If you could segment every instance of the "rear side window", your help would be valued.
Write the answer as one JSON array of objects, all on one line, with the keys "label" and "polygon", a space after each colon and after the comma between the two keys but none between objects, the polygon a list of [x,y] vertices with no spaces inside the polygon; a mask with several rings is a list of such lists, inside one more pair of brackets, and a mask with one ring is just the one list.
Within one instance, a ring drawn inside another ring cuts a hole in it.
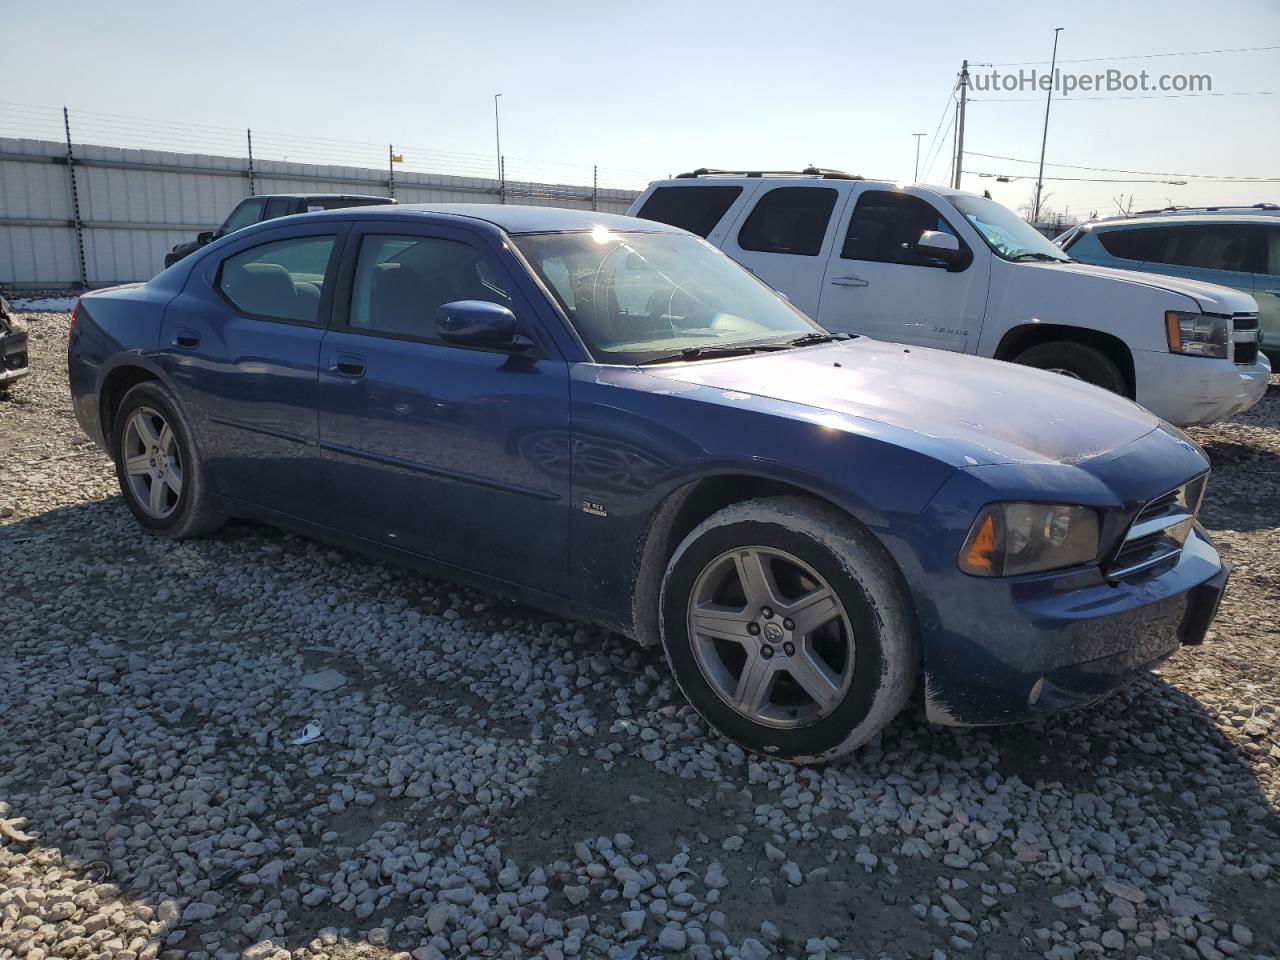
[{"label": "rear side window", "polygon": [[742,192],[742,186],[693,186],[687,187],[660,187],[655,189],[636,215],[641,218],[656,221],[687,230],[704,238],[708,236]]},{"label": "rear side window", "polygon": [[437,333],[437,311],[443,304],[461,300],[481,300],[512,308],[512,299],[499,281],[495,267],[483,253],[464,242],[419,236],[367,235],[362,239],[354,275],[348,326],[355,332],[367,332],[443,344]]},{"label": "rear side window", "polygon": [[217,289],[238,310],[255,318],[313,324],[318,321],[319,305],[335,242],[333,236],[308,236],[274,242],[251,248],[223,261],[217,280]]},{"label": "rear side window", "polygon": [[287,215],[289,211],[289,199],[280,197],[270,199],[267,203],[263,220],[268,220],[273,219]]},{"label": "rear side window", "polygon": [[893,263],[908,265],[937,267],[941,262],[936,259],[916,253],[915,246],[924,230],[939,231],[959,238],[955,231],[930,203],[912,195],[887,191],[868,190],[860,196],[852,216],[841,253],[843,259]]},{"label": "rear side window", "polygon": [[317,199],[313,198],[306,202],[306,208],[308,212],[323,210],[341,209],[361,206],[378,205],[386,202],[375,199],[357,198],[323,198]]},{"label": "rear side window", "polygon": [[821,251],[823,241],[838,195],[834,188],[783,187],[770,190],[761,197],[739,233],[738,244],[743,250],[794,255],[817,256]]},{"label": "rear side window", "polygon": [[1250,227],[1242,224],[1187,224],[1155,228],[1110,231],[1099,234],[1099,239],[1105,249],[1114,256],[1162,264],[1234,272],[1251,272]]}]

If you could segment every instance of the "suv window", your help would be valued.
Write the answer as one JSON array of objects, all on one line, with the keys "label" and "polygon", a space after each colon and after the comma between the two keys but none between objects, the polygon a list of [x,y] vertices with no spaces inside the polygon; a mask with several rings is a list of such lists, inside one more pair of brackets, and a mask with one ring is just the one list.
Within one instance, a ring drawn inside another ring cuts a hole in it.
[{"label": "suv window", "polygon": [[781,187],[770,190],[760,198],[738,235],[738,245],[745,250],[771,253],[816,256],[820,253],[824,236],[838,196],[837,190],[827,187]]},{"label": "suv window", "polygon": [[443,344],[437,332],[437,309],[444,304],[461,300],[481,300],[512,308],[512,299],[500,284],[493,264],[478,250],[463,242],[417,236],[367,235],[361,241],[352,288],[349,325],[355,332],[370,332]]},{"label": "suv window", "polygon": [[963,250],[964,244],[955,231],[930,203],[912,195],[890,191],[868,190],[859,197],[849,225],[841,253],[843,259],[881,262],[934,267],[941,265],[942,261],[917,253],[914,247],[925,230],[939,231],[957,237]]},{"label": "suv window", "polygon": [[269,220],[287,215],[289,211],[290,200],[288,198],[276,197],[268,200],[266,206],[263,220]]},{"label": "suv window", "polygon": [[266,202],[264,198],[252,198],[242,202],[228,217],[218,232],[218,236],[223,236],[257,222],[262,219],[264,207]]},{"label": "suv window", "polygon": [[1186,224],[1186,225],[1107,231],[1099,232],[1099,241],[1109,254],[1123,258],[1171,265],[1236,272],[1251,272],[1250,257],[1250,227],[1243,224]]},{"label": "suv window", "polygon": [[258,318],[294,322],[317,323],[320,300],[335,243],[334,236],[308,236],[272,242],[251,248],[222,261],[216,287],[230,303],[242,312]]},{"label": "suv window", "polygon": [[1263,272],[1269,275],[1280,276],[1280,227],[1269,225],[1266,229],[1267,246],[1266,257],[1263,267]]},{"label": "suv window", "polygon": [[742,192],[742,186],[661,187],[656,188],[636,216],[681,228],[706,238]]}]

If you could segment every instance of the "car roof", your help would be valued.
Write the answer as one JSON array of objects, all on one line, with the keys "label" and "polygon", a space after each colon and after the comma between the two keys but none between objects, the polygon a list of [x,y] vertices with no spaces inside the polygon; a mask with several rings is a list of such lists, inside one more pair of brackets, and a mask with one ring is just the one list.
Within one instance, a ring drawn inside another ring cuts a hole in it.
[{"label": "car roof", "polygon": [[1130,228],[1135,227],[1210,224],[1275,224],[1275,217],[1264,214],[1172,214],[1164,216],[1149,216],[1119,217],[1082,224],[1093,230],[1103,230],[1119,227]]},{"label": "car roof", "polygon": [[277,193],[275,194],[258,194],[249,199],[359,199],[376,201],[380,203],[389,204],[393,202],[393,198],[384,196],[340,193]]},{"label": "car roof", "polygon": [[[555,207],[474,203],[442,203],[438,204],[399,204],[374,211],[362,211],[358,216],[383,219],[408,219],[416,216],[431,215],[466,218],[491,224],[510,234],[587,231],[599,227],[619,232],[686,233],[678,228],[648,220],[587,210]],[[314,218],[351,218],[352,211],[348,209],[308,213],[308,222],[314,222]]]},{"label": "car roof", "polygon": [[980,194],[935,184],[913,183],[856,177],[827,177],[817,174],[793,173],[723,174],[713,172],[696,176],[681,176],[652,182],[650,188],[673,186],[680,187],[713,186],[723,185],[746,186],[766,182],[773,186],[799,185],[836,187],[841,183],[886,190],[900,190],[907,187],[915,187],[945,198],[964,196],[979,199],[991,199]]}]

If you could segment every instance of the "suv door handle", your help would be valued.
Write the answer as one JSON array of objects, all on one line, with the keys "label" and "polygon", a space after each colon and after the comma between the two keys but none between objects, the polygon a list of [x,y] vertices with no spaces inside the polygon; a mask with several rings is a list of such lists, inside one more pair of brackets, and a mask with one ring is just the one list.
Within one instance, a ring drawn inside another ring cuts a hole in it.
[{"label": "suv door handle", "polygon": [[195,348],[199,345],[200,337],[198,332],[190,329],[183,328],[176,331],[172,344],[177,347],[187,349],[191,349]]},{"label": "suv door handle", "polygon": [[864,287],[869,286],[869,282],[860,278],[852,276],[847,276],[843,277],[836,277],[831,280],[831,284],[853,287]]},{"label": "suv door handle", "polygon": [[340,376],[351,378],[359,378],[364,375],[366,367],[364,358],[349,354],[339,354],[330,358],[329,371]]}]

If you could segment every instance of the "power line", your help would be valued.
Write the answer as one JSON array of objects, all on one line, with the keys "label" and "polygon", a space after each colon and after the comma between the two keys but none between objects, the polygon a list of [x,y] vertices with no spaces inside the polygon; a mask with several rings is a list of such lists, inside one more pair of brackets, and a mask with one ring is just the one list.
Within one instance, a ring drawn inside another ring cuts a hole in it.
[{"label": "power line", "polygon": [[[1277,91],[1244,91],[1238,92],[1168,93],[1164,94],[1136,95],[1073,96],[1063,95],[1058,102],[1063,103],[1081,101],[1125,100],[1141,100],[1175,98],[1226,97],[1238,97],[1268,95],[1275,95]],[[995,102],[1043,102],[1041,97],[996,98],[978,97],[970,98],[970,102],[990,103]]]},{"label": "power line", "polygon": [[[1046,176],[1041,179],[1069,182],[1114,183],[1143,183],[1173,185],[1169,181],[1148,179],[1098,178]],[[1237,178],[1225,179],[1205,178],[1194,181],[1196,183],[1240,183],[1238,184],[1280,182],[1280,176],[1269,178]],[[965,172],[986,178],[1001,178],[1012,181],[1023,179],[1031,180],[1030,175],[985,172],[969,170]]]},{"label": "power line", "polygon": [[[1046,161],[1046,165],[1060,167],[1069,169],[1163,177],[1216,178],[1224,182],[1235,180],[1254,181],[1267,179],[1248,176],[1237,176],[1135,170],[1050,162]],[[967,151],[972,156],[1023,163],[1036,163],[1037,161],[1029,159]]]},{"label": "power line", "polygon": [[[1280,50],[1280,45],[1240,48],[1229,48],[1153,53],[1065,60],[1059,62],[1066,63],[1086,63],[1184,56],[1257,52]],[[979,64],[983,66],[1017,66],[1042,64],[1050,61],[1029,61]]]},{"label": "power line", "polygon": [[922,182],[927,182],[930,170],[931,172],[934,155],[938,148],[939,143],[938,134],[955,98],[955,91],[958,87],[959,81],[958,77],[949,92],[931,140],[931,144],[926,156],[925,178]]}]

